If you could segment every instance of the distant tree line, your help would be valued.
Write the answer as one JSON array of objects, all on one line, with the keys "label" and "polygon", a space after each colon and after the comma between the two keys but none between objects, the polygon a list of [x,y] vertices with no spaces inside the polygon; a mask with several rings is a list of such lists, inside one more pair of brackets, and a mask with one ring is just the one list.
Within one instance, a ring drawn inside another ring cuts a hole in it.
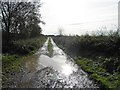
[{"label": "distant tree line", "polygon": [[35,37],[40,35],[42,30],[40,26],[39,27],[39,23],[43,23],[45,22],[41,21],[41,16],[39,8],[41,7],[41,3],[39,2],[0,2],[0,17],[1,27],[2,31],[3,41],[9,41],[19,39],[23,39],[28,38]]}]

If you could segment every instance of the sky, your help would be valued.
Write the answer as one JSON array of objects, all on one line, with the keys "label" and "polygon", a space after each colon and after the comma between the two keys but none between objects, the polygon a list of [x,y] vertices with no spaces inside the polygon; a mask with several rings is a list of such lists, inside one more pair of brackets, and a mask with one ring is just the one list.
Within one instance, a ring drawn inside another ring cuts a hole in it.
[{"label": "sky", "polygon": [[118,1],[120,0],[41,0],[42,4],[43,2],[40,12],[42,16],[42,20],[47,24],[44,25],[40,24],[43,30],[42,33],[48,35],[55,35],[59,34],[59,30],[57,29],[62,28],[63,30],[63,34],[68,35],[80,35],[94,31],[102,30],[101,29],[101,28],[104,30],[115,30],[118,25]]}]

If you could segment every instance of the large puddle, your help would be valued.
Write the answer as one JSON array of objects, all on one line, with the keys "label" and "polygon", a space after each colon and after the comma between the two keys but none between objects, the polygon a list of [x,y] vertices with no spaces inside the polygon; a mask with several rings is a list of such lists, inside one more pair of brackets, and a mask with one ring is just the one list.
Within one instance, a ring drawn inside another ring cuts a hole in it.
[{"label": "large puddle", "polygon": [[[48,38],[41,49],[26,63],[26,67],[30,69],[31,72],[34,72],[34,75],[30,78],[32,79],[32,83],[31,87],[38,88],[70,88],[74,88],[72,87],[79,88],[96,88],[97,86],[93,81],[89,80],[88,75],[74,63],[74,60],[68,56],[56,45],[52,39],[53,38]],[[50,57],[46,55],[49,53],[47,49],[49,39],[50,39],[53,46],[53,57]]]},{"label": "large puddle", "polygon": [[48,53],[47,48],[48,40],[46,41],[44,45],[41,49],[41,53],[43,54],[40,55],[38,63],[39,63],[38,68],[39,70],[39,65],[43,65],[45,67],[50,67],[62,74],[64,75],[68,75],[67,76],[73,73],[73,71],[76,71],[77,69],[76,65],[71,62],[69,58],[69,61],[68,58],[66,54],[59,48],[58,48],[52,39],[51,38],[51,42],[53,46],[53,57],[50,58],[50,57],[46,55]]}]

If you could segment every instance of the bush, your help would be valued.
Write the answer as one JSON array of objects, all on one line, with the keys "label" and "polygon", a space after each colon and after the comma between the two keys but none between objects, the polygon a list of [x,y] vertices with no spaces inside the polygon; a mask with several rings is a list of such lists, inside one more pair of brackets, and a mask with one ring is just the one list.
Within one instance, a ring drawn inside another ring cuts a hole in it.
[{"label": "bush", "polygon": [[8,45],[5,44],[5,46],[3,46],[3,53],[7,53],[14,54],[24,55],[29,54],[29,53],[38,49],[42,46],[45,41],[45,37],[36,37],[38,38],[34,38],[23,40],[13,41]]}]

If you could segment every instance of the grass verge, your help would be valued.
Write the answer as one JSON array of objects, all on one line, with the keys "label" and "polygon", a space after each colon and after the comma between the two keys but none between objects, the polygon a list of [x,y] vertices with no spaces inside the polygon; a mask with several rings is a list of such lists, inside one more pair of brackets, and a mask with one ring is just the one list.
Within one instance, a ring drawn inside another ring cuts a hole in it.
[{"label": "grass verge", "polygon": [[48,56],[51,57],[53,56],[53,46],[51,42],[51,39],[49,37],[48,45],[48,49],[49,53]]},{"label": "grass verge", "polygon": [[81,66],[82,69],[88,73],[89,73],[90,77],[100,84],[101,87],[106,89],[111,88],[115,88],[116,89],[120,88],[120,73],[116,72],[115,72],[112,74],[107,72],[105,68],[104,70],[104,66],[103,66],[97,62],[94,61],[89,59],[79,57],[79,58],[76,59],[76,63],[80,66]]}]

